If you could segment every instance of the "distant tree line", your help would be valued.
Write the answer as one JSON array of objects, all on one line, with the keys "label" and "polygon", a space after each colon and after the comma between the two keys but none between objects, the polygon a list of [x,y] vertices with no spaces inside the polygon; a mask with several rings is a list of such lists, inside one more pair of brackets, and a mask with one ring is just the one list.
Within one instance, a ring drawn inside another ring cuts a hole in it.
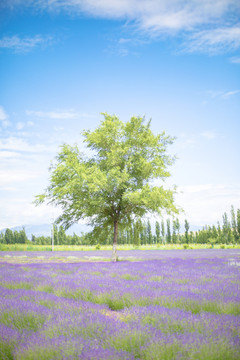
[{"label": "distant tree line", "polygon": [[[178,218],[162,220],[151,224],[150,220],[143,221],[137,218],[129,227],[123,229],[119,228],[119,233],[118,244],[141,245],[168,244],[213,244],[240,244],[240,208],[236,213],[232,205],[230,218],[225,211],[222,217],[222,225],[219,221],[216,226],[205,226],[200,230],[194,232],[189,230],[190,226],[187,220],[184,221],[184,231],[181,231],[181,225]],[[110,226],[100,229],[98,228],[89,233],[81,233],[81,236],[75,234],[71,235],[67,235],[62,225],[58,228],[55,224],[53,228],[54,245],[94,245],[98,244],[105,245],[112,245],[113,230]],[[4,233],[0,233],[0,243],[9,244],[25,244],[29,243],[39,245],[50,245],[52,242],[52,236],[38,236],[32,235],[31,240],[28,239],[24,228],[19,231],[13,231],[7,228]]]}]

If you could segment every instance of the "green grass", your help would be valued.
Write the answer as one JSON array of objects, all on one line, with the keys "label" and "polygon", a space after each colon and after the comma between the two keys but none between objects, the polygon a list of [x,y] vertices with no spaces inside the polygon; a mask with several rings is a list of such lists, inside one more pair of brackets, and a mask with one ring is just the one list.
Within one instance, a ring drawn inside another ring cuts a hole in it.
[{"label": "green grass", "polygon": [[10,360],[14,360],[14,354],[15,346],[16,346],[15,342],[10,339],[7,342],[0,339],[0,356],[3,356],[3,359]]},{"label": "green grass", "polygon": [[17,329],[21,332],[23,329],[31,331],[36,331],[40,329],[44,323],[46,319],[42,316],[38,314],[32,313],[17,313],[13,311],[5,311],[0,314],[0,323]]},{"label": "green grass", "polygon": [[126,280],[133,280],[134,281],[139,279],[139,277],[138,276],[134,276],[130,274],[125,274],[119,277]]},{"label": "green grass", "polygon": [[[131,245],[124,245],[118,244],[118,250],[137,250],[135,249],[144,250],[157,250],[186,249],[209,249],[209,244],[168,244],[162,245],[164,244],[142,245],[137,246]],[[17,244],[0,244],[0,251],[52,251],[52,245]],[[96,248],[96,245],[54,245],[54,251],[85,251],[108,250],[112,250],[112,245],[102,245]],[[240,244],[228,244],[230,245],[222,244],[218,244],[214,245],[215,249],[225,248],[226,249],[235,249],[233,248],[240,249]]]},{"label": "green grass", "polygon": [[118,336],[115,335],[109,338],[107,344],[111,346],[117,350],[123,350],[128,352],[133,353],[136,358],[141,358],[141,347],[145,345],[149,340],[150,339],[150,335],[136,330],[135,331],[131,331],[131,333],[126,333],[118,334]]},{"label": "green grass", "polygon": [[154,343],[147,347],[142,351],[141,358],[143,360],[174,360],[179,358],[179,354],[183,354],[183,349],[179,343],[176,342],[172,344],[156,343]]},{"label": "green grass", "polygon": [[37,346],[33,346],[35,347],[29,347],[23,352],[16,354],[16,360],[40,360],[55,359],[62,358],[61,355],[61,349],[58,348],[53,346],[45,348],[44,346],[44,348]]},{"label": "green grass", "polygon": [[10,283],[3,281],[4,282],[0,282],[0,286],[10,289],[14,289],[12,290],[18,289],[22,289],[29,290],[33,289],[33,285],[34,284],[21,282],[17,283]]}]

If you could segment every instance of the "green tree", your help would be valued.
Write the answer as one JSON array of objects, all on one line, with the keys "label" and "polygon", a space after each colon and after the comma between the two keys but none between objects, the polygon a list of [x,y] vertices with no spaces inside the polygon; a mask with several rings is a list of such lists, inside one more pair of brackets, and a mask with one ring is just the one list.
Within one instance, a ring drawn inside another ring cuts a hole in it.
[{"label": "green tree", "polygon": [[134,245],[139,246],[140,244],[140,234],[142,226],[142,223],[140,219],[138,219],[134,222],[133,233],[134,241]]},{"label": "green tree", "polygon": [[28,240],[25,230],[24,226],[22,230],[20,230],[19,235],[19,243],[25,244],[25,242],[26,244]]},{"label": "green tree", "polygon": [[8,228],[7,228],[5,232],[5,240],[6,244],[13,244],[14,242],[14,235],[12,230]]},{"label": "green tree", "polygon": [[13,233],[13,241],[15,244],[20,243],[19,238],[19,234],[17,230],[16,229]]},{"label": "green tree", "polygon": [[54,233],[51,234],[51,237],[53,237],[54,245],[59,245],[59,239],[58,232],[58,228],[56,224],[53,224],[52,230],[50,230]]},{"label": "green tree", "polygon": [[229,221],[228,222],[228,217],[226,212],[225,212],[222,217],[223,219],[223,234],[224,242],[227,244],[231,242],[231,225]]},{"label": "green tree", "polygon": [[147,226],[145,222],[142,223],[142,224],[140,236],[141,242],[142,245],[146,245],[147,241]]},{"label": "green tree", "polygon": [[165,225],[163,219],[161,222],[161,229],[162,241],[165,245]]},{"label": "green tree", "polygon": [[189,242],[189,230],[190,226],[188,221],[185,219],[185,224],[184,222],[185,230],[185,238],[187,245]]},{"label": "green tree", "polygon": [[240,209],[238,209],[237,212],[237,226],[238,238],[240,238]]},{"label": "green tree", "polygon": [[167,242],[170,243],[172,242],[171,230],[170,225],[170,219],[168,219],[166,220],[167,228],[167,235],[166,233]]},{"label": "green tree", "polygon": [[175,226],[177,233],[177,241],[179,244],[180,240],[180,230],[181,226],[178,218],[176,218],[175,222]]},{"label": "green tree", "polygon": [[152,234],[151,224],[149,219],[148,218],[147,225],[147,242],[148,244],[152,244],[153,237]]},{"label": "green tree", "polygon": [[31,240],[33,244],[36,244],[36,240],[37,240],[35,235],[31,234]]},{"label": "green tree", "polygon": [[59,245],[63,245],[67,243],[67,237],[64,229],[62,225],[61,225],[58,232],[58,241]]},{"label": "green tree", "polygon": [[0,232],[0,243],[3,244],[5,243],[5,237],[3,232]]},{"label": "green tree", "polygon": [[232,204],[231,209],[231,226],[235,242],[237,242],[238,238],[237,224],[236,217],[234,209],[234,207]]},{"label": "green tree", "polygon": [[177,221],[175,220],[173,220],[173,227],[172,225],[173,230],[172,237],[172,241],[174,244],[177,243],[177,238],[178,240],[177,235]]},{"label": "green tree", "polygon": [[80,219],[85,218],[91,226],[104,228],[110,225],[114,228],[113,247],[113,261],[117,260],[117,241],[119,224],[125,225],[137,217],[143,217],[146,213],[161,214],[162,210],[167,210],[168,214],[179,212],[174,203],[174,195],[176,189],[165,189],[161,186],[154,186],[156,179],[163,180],[170,176],[167,166],[172,165],[175,158],[167,155],[167,147],[175,140],[164,133],[155,136],[150,129],[150,122],[144,124],[144,118],[138,117],[133,117],[126,123],[122,122],[115,116],[111,116],[105,113],[100,126],[93,131],[88,130],[83,132],[84,141],[89,149],[88,155],[81,154],[77,146],[62,145],[61,150],[51,168],[50,184],[43,195],[37,195],[35,203],[40,204],[47,201],[62,208],[62,215],[57,219],[57,223],[61,224],[67,228]]},{"label": "green tree", "polygon": [[156,241],[158,245],[160,242],[160,225],[158,221],[156,221],[155,226]]}]

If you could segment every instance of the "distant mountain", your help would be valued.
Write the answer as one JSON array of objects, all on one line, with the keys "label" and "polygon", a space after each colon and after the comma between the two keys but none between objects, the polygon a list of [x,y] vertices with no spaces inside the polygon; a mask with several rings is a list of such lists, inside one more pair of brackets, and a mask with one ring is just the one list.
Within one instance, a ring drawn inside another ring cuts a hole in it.
[{"label": "distant mountain", "polygon": [[[34,225],[26,224],[28,225],[17,226],[10,228],[13,231],[19,231],[23,229],[24,226],[26,234],[29,240],[30,239],[32,234],[38,237],[39,236],[51,236],[51,234],[52,224],[44,224]],[[73,224],[67,231],[66,229],[66,234],[71,235],[74,233],[78,234],[76,235],[81,235],[82,232],[86,233],[87,232],[91,231],[91,227],[87,225],[83,224]],[[6,228],[0,230],[0,232],[5,232]]]}]

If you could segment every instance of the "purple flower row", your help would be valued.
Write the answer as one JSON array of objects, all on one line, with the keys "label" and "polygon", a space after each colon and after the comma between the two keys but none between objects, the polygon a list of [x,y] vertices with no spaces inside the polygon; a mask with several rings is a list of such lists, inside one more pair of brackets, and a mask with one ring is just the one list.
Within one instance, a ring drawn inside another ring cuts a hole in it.
[{"label": "purple flower row", "polygon": [[240,276],[239,267],[229,265],[229,259],[238,260],[238,253],[229,253],[229,257],[206,257],[182,258],[181,250],[178,256],[140,262],[94,263],[52,263],[15,265],[2,263],[0,267],[0,358],[17,360],[52,359],[161,359],[240,359]]}]

